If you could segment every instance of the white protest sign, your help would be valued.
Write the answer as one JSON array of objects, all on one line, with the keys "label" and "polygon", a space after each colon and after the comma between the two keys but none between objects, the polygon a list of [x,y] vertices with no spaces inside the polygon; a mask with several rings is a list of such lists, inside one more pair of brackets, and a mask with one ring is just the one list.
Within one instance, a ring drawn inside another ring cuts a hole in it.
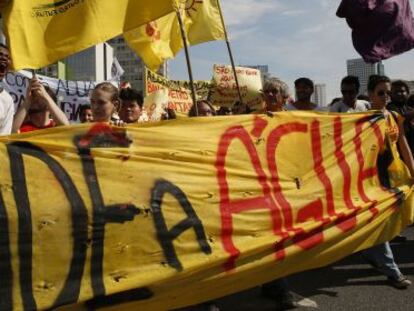
[{"label": "white protest sign", "polygon": [[[214,106],[232,107],[236,101],[239,101],[239,97],[234,75],[233,71],[231,66],[221,65],[214,65],[213,70],[213,85],[209,99]],[[242,97],[244,103],[248,105],[252,110],[261,109],[262,101],[261,91],[262,87],[262,81],[260,71],[255,69],[240,67],[236,67],[236,71]]]},{"label": "white protest sign", "polygon": [[152,93],[145,97],[143,107],[145,112],[148,117],[148,121],[160,121],[162,116],[166,111],[169,101],[169,90],[165,89],[161,89]]},{"label": "white protest sign", "polygon": [[[52,91],[56,94],[61,109],[66,115],[71,122],[78,122],[79,118],[79,110],[80,106],[89,103],[89,97],[90,91],[92,91],[97,83],[93,81],[71,81],[52,78],[41,75],[37,75],[37,78],[45,85],[49,86]],[[27,89],[32,73],[28,71],[21,71],[16,73],[8,72],[3,82],[4,88],[9,92],[13,99],[16,111],[25,99]]]}]

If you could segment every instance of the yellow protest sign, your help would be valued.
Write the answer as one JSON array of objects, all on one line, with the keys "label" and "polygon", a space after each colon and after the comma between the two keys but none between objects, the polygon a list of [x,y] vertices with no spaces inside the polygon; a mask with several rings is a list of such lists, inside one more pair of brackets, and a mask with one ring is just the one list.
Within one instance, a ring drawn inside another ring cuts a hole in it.
[{"label": "yellow protest sign", "polygon": [[[168,90],[168,94],[169,98],[168,107],[169,108],[181,113],[187,113],[190,109],[193,103],[191,92],[190,84],[188,81],[170,80],[146,68],[145,77],[145,92],[146,96],[147,96],[158,90],[163,89]],[[207,99],[209,92],[211,86],[209,81],[195,81],[196,95],[197,99]]]},{"label": "yellow protest sign", "polygon": [[[214,65],[213,72],[213,78],[210,99],[214,106],[232,107],[236,101],[240,101],[233,70],[231,66],[221,65]],[[262,80],[260,71],[255,69],[240,67],[236,67],[236,72],[239,84],[243,102],[253,110],[262,110],[262,97],[261,93],[262,85]]]},{"label": "yellow protest sign", "polygon": [[388,188],[380,184],[385,175],[376,167],[379,153],[386,152],[384,138],[386,123],[381,113],[331,115],[306,112],[283,112],[272,117],[257,115],[205,118],[193,118],[114,129],[105,124],[80,125],[69,128],[59,128],[0,138],[0,229],[0,286],[0,305],[2,310],[44,309],[71,304],[68,310],[96,309],[119,310],[167,310],[197,303],[245,289],[293,273],[325,265],[364,248],[390,239],[413,220],[413,203],[410,180],[406,180],[396,188]]}]

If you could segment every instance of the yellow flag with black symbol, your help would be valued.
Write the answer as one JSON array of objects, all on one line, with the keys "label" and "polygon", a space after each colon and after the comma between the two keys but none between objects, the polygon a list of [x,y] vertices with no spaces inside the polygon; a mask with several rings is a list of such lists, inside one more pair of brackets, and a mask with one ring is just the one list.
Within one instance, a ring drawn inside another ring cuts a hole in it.
[{"label": "yellow flag with black symbol", "polygon": [[[165,60],[173,58],[183,47],[183,42],[177,17],[175,12],[170,14],[124,34],[124,36],[128,44],[142,59],[148,68],[156,71]],[[210,41],[225,39],[225,33],[223,23],[220,14],[220,9],[218,0],[180,0],[180,6],[189,44],[194,45]]]},{"label": "yellow flag with black symbol", "polygon": [[167,14],[173,11],[173,3],[169,0],[63,0],[59,1],[49,0],[14,0],[3,9],[2,14],[4,21],[4,28],[10,47],[13,69],[18,70],[24,68],[39,68],[55,62],[65,57],[87,48],[110,39],[116,36]]}]

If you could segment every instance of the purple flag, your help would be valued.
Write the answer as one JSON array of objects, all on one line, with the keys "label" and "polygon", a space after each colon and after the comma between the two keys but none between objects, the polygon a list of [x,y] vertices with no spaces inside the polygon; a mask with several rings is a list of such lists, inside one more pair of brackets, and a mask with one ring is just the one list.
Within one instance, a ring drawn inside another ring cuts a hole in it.
[{"label": "purple flag", "polygon": [[366,62],[373,63],[383,60],[402,53],[414,48],[414,22],[409,0],[342,0],[337,12],[338,17],[345,18],[348,24],[352,29],[352,36],[354,47],[361,55]]}]

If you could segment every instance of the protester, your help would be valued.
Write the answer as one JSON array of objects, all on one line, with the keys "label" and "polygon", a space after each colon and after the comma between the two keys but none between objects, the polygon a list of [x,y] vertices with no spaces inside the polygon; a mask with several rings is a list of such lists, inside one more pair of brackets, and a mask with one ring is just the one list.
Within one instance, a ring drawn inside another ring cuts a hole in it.
[{"label": "protester", "polygon": [[94,122],[111,122],[119,126],[121,122],[113,116],[116,115],[120,105],[119,91],[114,85],[108,82],[102,82],[96,86],[92,92],[90,100],[91,100],[91,105],[93,118]]},{"label": "protester", "polygon": [[299,110],[318,110],[316,104],[311,101],[311,97],[314,92],[314,85],[313,81],[308,78],[302,78],[297,79],[294,83],[296,95],[297,98],[295,102],[286,104],[286,110],[290,111]]},{"label": "protester", "polygon": [[70,124],[68,119],[62,110],[58,107],[56,95],[53,92],[48,86],[44,86],[35,76],[30,81],[25,100],[18,110],[14,118],[12,129],[13,133],[20,132],[20,133],[49,128],[62,125],[68,125]]},{"label": "protester", "polygon": [[[391,90],[391,82],[389,78],[385,76],[374,75],[370,77],[368,85],[368,90],[371,101],[371,109],[375,110],[379,110],[383,112],[387,122],[386,137],[391,141],[391,148],[399,148],[403,161],[407,166],[412,176],[414,176],[414,161],[405,138],[404,133],[403,123],[400,116],[396,116],[385,108],[390,100]],[[411,281],[406,278],[400,271],[394,260],[392,249],[387,241],[386,243],[377,245],[361,252],[364,258],[378,270],[388,277],[390,284],[396,288],[403,289],[411,285]],[[382,163],[381,157],[379,157],[378,165],[378,169],[380,173],[382,167],[388,168],[389,163]]]},{"label": "protester", "polygon": [[281,80],[277,78],[270,78],[265,81],[263,87],[262,92],[264,103],[264,108],[265,112],[275,112],[282,111],[286,110],[285,106],[288,99],[290,95],[289,92],[289,88],[286,83]]},{"label": "protester", "polygon": [[360,87],[360,83],[358,77],[352,76],[347,76],[342,79],[341,88],[342,98],[341,98],[330,106],[329,109],[330,112],[363,112],[369,110],[369,104],[367,101],[356,99],[359,92]]},{"label": "protester", "polygon": [[409,86],[405,82],[401,80],[398,80],[391,83],[391,102],[387,105],[387,109],[390,110],[397,112],[404,117],[407,112],[407,103],[408,97],[410,93]]},{"label": "protester", "polygon": [[93,122],[93,116],[92,112],[91,107],[89,104],[85,104],[85,105],[80,106],[79,111],[79,118],[81,123],[84,123]]},{"label": "protester", "polygon": [[142,113],[143,101],[142,95],[136,90],[131,88],[125,88],[120,90],[120,99],[121,103],[119,112],[119,116],[122,121],[126,123],[137,123]]},{"label": "protester", "polygon": [[[2,87],[0,87],[0,135],[6,135],[11,134],[12,130],[13,119],[14,111],[14,103],[12,98],[6,90]],[[3,81],[6,75],[9,70],[11,60],[8,47],[5,45],[0,43],[0,81]]]},{"label": "protester", "polygon": [[210,102],[206,100],[200,100],[202,101],[197,101],[198,114],[197,115],[196,106],[194,105],[192,106],[189,111],[188,116],[191,117],[211,116],[216,116],[216,112],[214,108]]}]

